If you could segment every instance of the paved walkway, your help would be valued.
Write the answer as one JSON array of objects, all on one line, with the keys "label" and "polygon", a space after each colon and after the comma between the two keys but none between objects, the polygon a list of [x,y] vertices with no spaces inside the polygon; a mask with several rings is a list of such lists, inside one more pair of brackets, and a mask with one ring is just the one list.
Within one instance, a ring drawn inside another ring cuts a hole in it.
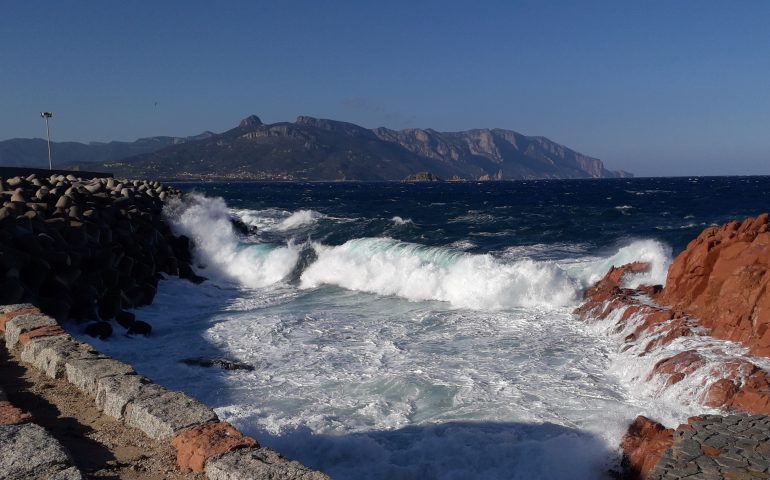
[{"label": "paved walkway", "polygon": [[672,448],[666,450],[650,475],[651,480],[697,479],[712,480],[731,479],[735,480],[770,479],[770,416],[737,414],[728,416],[706,415],[692,419],[690,424],[680,426],[674,433]]}]

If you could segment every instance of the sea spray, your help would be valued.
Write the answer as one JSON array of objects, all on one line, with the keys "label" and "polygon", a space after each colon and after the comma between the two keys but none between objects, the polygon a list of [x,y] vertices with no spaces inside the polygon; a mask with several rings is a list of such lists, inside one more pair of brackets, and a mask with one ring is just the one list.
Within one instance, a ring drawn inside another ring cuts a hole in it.
[{"label": "sea spray", "polygon": [[292,212],[279,209],[272,208],[263,210],[241,209],[233,209],[228,211],[246,224],[255,227],[260,231],[291,233],[296,230],[308,228],[314,225],[320,220],[327,218],[327,216],[314,210],[307,209],[303,209]]},{"label": "sea spray", "polygon": [[299,248],[290,242],[283,246],[241,243],[231,224],[228,208],[221,197],[207,197],[197,194],[189,194],[182,200],[174,200],[163,210],[176,233],[186,235],[194,241],[194,251],[198,264],[204,268],[206,275],[213,275],[236,281],[246,287],[255,288],[267,286],[285,279],[292,271],[299,258]]}]

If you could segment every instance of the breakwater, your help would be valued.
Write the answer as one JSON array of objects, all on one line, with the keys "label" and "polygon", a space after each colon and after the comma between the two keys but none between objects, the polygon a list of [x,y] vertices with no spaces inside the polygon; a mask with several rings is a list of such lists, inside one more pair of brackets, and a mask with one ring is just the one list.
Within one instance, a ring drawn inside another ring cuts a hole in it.
[{"label": "breakwater", "polygon": [[[184,393],[168,390],[137,374],[132,367],[101,354],[90,345],[74,340],[63,328],[64,321],[85,322],[85,332],[106,339],[118,325],[127,334],[151,334],[151,326],[126,310],[153,302],[159,280],[168,274],[199,283],[204,280],[191,270],[191,244],[185,235],[174,235],[161,216],[165,200],[182,196],[180,192],[155,182],[96,178],[85,179],[69,175],[31,175],[0,179],[0,194],[4,199],[0,212],[0,306],[0,331],[7,349],[17,360],[41,371],[50,378],[66,381],[95,403],[97,409],[154,439],[169,441],[177,452],[177,466],[182,470],[205,471],[208,478],[324,479],[328,477],[287,460],[221,421],[211,409]],[[67,470],[68,478],[82,478],[60,446],[34,424],[22,405],[11,405],[0,393],[0,448],[23,452],[0,464],[2,478],[24,478],[43,465],[54,473]],[[49,462],[45,449],[22,449],[32,438],[57,452],[56,462]]]},{"label": "breakwater", "polygon": [[184,236],[175,236],[161,218],[164,200],[181,195],[178,191],[155,182],[101,178],[83,179],[71,175],[32,176],[0,179],[0,193],[3,202],[0,208],[0,304],[34,303],[45,313],[59,320],[68,319],[85,322],[99,322],[88,327],[98,336],[109,336],[113,328],[106,321],[114,319],[131,333],[149,333],[151,326],[137,321],[125,310],[152,303],[161,274],[174,275],[198,281],[190,266],[191,260],[189,242]]}]

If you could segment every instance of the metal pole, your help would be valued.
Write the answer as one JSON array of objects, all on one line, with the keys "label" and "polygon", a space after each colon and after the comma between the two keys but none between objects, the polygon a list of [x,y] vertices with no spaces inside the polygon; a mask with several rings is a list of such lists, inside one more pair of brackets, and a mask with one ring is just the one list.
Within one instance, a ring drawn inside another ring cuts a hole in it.
[{"label": "metal pole", "polygon": [[48,121],[49,117],[45,116],[47,134],[48,152],[49,166],[49,170],[52,170],[52,160],[51,153],[50,134],[49,123]]},{"label": "metal pole", "polygon": [[52,116],[52,112],[40,112],[41,116],[45,119],[47,136],[48,148],[49,170],[52,170],[52,161],[51,148],[50,137],[49,120]]}]

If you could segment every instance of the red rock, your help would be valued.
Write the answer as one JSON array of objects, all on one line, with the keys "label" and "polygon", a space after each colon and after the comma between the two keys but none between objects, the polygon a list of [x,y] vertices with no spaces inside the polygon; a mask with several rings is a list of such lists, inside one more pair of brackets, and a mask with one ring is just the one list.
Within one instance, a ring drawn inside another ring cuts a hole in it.
[{"label": "red rock", "polygon": [[[647,268],[646,264],[633,264],[611,269],[603,279],[586,291],[585,302],[574,312],[581,317],[607,318],[615,309],[626,308],[614,329],[620,333],[633,318],[636,326],[632,334],[626,334],[624,342],[628,344],[651,338],[642,350],[644,355],[683,336],[702,335],[702,330],[692,330],[695,325],[702,327],[712,336],[741,343],[748,347],[751,354],[770,357],[770,215],[764,214],[752,219],[731,222],[719,228],[707,228],[677,257],[670,267],[665,288],[642,286],[634,290],[621,288],[622,277],[628,272],[638,272]],[[770,413],[770,373],[743,359],[732,359],[711,370],[710,376],[715,379],[701,399],[706,405],[739,410],[757,414]],[[668,375],[666,386],[676,384],[705,363],[695,351],[681,353],[658,363],[648,377]],[[634,296],[639,294],[646,294],[661,306],[642,304]]]},{"label": "red rock", "polygon": [[65,330],[60,326],[56,325],[54,326],[47,326],[35,329],[24,333],[19,336],[19,341],[22,346],[26,345],[29,341],[35,338],[60,335],[66,334]]},{"label": "red rock", "polygon": [[753,414],[770,414],[770,374],[763,370],[758,370],[748,377],[729,401],[726,406]]},{"label": "red rock", "polygon": [[681,309],[698,320],[701,325],[709,329],[712,336],[742,343],[747,346],[752,354],[770,356],[770,235],[768,229],[768,213],[755,218],[749,218],[742,222],[732,222],[720,228],[710,228],[705,230],[678,256],[670,267],[666,287],[658,298],[661,302]]},{"label": "red rock", "polygon": [[172,442],[177,451],[177,464],[182,471],[202,472],[204,468],[206,461],[212,457],[240,448],[259,446],[254,439],[244,436],[230,424],[226,422],[215,422],[197,426],[184,431],[175,437]]},{"label": "red rock", "polygon": [[702,405],[709,407],[721,407],[727,404],[738,391],[739,388],[732,380],[725,378],[718,380],[710,385],[702,401]]},{"label": "red rock", "polygon": [[673,444],[673,429],[667,429],[662,425],[643,416],[638,416],[629,427],[621,442],[621,449],[623,453],[622,464],[628,478],[645,479],[658,462],[663,452]]},{"label": "red rock", "polygon": [[14,406],[9,401],[0,401],[0,425],[21,424],[30,422],[32,419],[31,415]]},{"label": "red rock", "polygon": [[39,314],[41,313],[39,309],[35,307],[26,308],[7,313],[0,316],[0,332],[5,332],[5,324],[12,319],[22,315],[33,314]]},{"label": "red rock", "polygon": [[649,381],[653,376],[664,375],[672,376],[678,374],[687,375],[693,372],[699,368],[704,364],[704,358],[694,350],[688,350],[662,360],[657,363],[653,368],[648,377]]}]

